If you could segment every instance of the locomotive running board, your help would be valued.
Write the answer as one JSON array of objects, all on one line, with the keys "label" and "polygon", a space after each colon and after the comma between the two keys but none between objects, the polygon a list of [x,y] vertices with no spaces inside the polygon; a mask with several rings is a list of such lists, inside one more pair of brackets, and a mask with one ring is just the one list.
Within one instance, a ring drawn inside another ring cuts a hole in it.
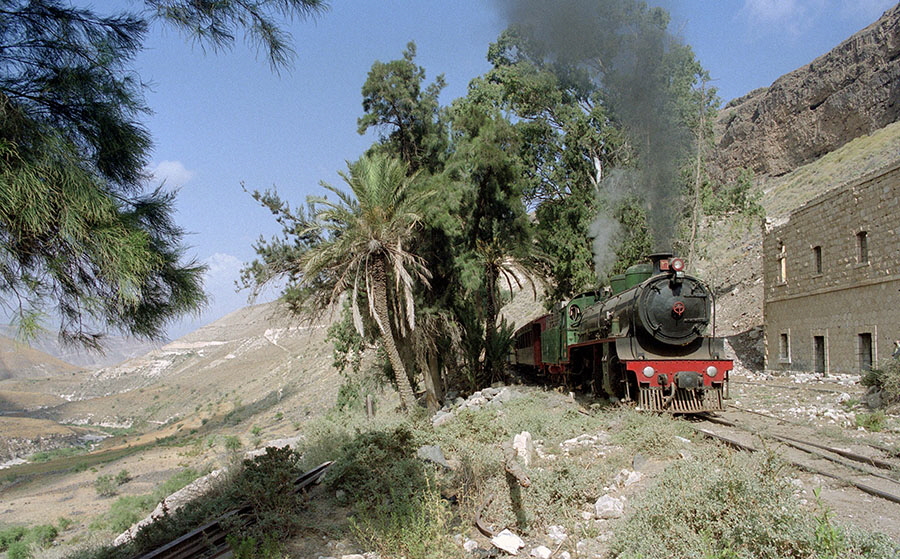
[{"label": "locomotive running board", "polygon": [[724,411],[721,388],[706,390],[698,390],[676,389],[674,394],[666,395],[662,388],[646,388],[642,387],[638,389],[639,395],[638,403],[640,410],[675,413],[696,413],[710,411]]}]

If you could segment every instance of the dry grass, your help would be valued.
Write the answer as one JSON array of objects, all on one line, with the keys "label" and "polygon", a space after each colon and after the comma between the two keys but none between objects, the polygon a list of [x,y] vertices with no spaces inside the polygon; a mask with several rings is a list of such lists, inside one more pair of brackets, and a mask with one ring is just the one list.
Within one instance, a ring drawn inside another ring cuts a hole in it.
[{"label": "dry grass", "polygon": [[803,166],[783,176],[763,180],[761,186],[765,193],[762,202],[768,216],[773,219],[787,218],[792,211],[827,190],[845,184],[892,163],[897,162],[900,142],[900,122],[890,125],[867,136],[859,137],[812,163]]}]

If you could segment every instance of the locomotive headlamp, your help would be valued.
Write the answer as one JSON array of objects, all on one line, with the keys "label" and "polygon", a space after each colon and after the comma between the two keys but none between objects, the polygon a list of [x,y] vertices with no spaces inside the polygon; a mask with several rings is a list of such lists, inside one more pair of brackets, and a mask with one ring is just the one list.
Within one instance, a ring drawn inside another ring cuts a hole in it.
[{"label": "locomotive headlamp", "polygon": [[671,269],[676,272],[683,272],[685,268],[685,264],[683,260],[679,258],[675,258],[671,260],[670,265]]},{"label": "locomotive headlamp", "polygon": [[644,368],[642,372],[645,377],[649,379],[650,378],[652,378],[655,373],[655,371],[652,367],[648,366]]},{"label": "locomotive headlamp", "polygon": [[709,377],[715,377],[718,373],[718,369],[714,366],[711,366],[707,367],[706,372]]}]

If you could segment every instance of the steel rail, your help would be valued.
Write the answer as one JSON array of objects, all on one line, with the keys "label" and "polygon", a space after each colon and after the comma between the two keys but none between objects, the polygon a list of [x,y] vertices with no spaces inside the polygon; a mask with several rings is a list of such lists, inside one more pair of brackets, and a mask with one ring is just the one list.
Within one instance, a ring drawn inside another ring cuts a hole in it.
[{"label": "steel rail", "polygon": [[[898,466],[877,458],[869,457],[850,451],[813,442],[782,435],[769,434],[751,430],[741,426],[733,422],[709,415],[703,415],[703,419],[710,422],[745,430],[753,434],[776,439],[786,444],[795,443],[809,446],[821,449],[843,457],[853,461],[869,465],[881,469],[891,471],[897,471]],[[900,483],[899,479],[889,476],[883,476],[879,474],[865,470],[861,470],[872,475]],[[807,449],[798,448],[798,450],[809,452]],[[879,450],[883,450],[871,445],[866,445]],[[842,464],[848,467],[853,467],[848,464]],[[826,459],[831,459],[830,457],[822,456]]]},{"label": "steel rail", "polygon": [[802,444],[812,444],[805,441],[801,443],[791,442],[791,438],[774,435],[765,435],[797,450],[810,454],[818,458],[823,459],[853,470],[863,473],[863,474],[879,478],[895,483],[900,484],[900,480],[877,472],[873,472],[855,464],[812,450],[802,447]]},{"label": "steel rail", "polygon": [[[781,457],[788,463],[799,469],[836,480],[840,482],[854,487],[866,493],[895,503],[900,505],[900,496],[895,495],[867,485],[830,473],[810,465]],[[704,429],[697,428],[697,431],[704,435],[722,442],[732,447],[751,452],[756,452],[758,449]]]},{"label": "steel rail", "polygon": [[[780,422],[805,427],[809,426],[801,422],[779,417],[769,414],[740,407],[730,403],[727,406],[735,410],[760,416]],[[857,440],[853,440],[853,444],[861,444],[885,453],[896,458],[900,458],[900,451],[886,447],[886,446],[868,441]]]}]

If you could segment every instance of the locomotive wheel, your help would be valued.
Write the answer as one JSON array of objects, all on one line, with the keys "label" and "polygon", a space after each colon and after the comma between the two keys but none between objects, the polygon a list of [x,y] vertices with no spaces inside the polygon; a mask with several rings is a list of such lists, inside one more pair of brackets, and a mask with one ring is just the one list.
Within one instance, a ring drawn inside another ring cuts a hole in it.
[{"label": "locomotive wheel", "polygon": [[611,353],[604,364],[604,367],[607,378],[603,378],[601,383],[604,393],[609,397],[613,397],[623,401],[629,401],[636,393],[629,390],[628,382],[624,365],[620,361],[613,351]]}]

